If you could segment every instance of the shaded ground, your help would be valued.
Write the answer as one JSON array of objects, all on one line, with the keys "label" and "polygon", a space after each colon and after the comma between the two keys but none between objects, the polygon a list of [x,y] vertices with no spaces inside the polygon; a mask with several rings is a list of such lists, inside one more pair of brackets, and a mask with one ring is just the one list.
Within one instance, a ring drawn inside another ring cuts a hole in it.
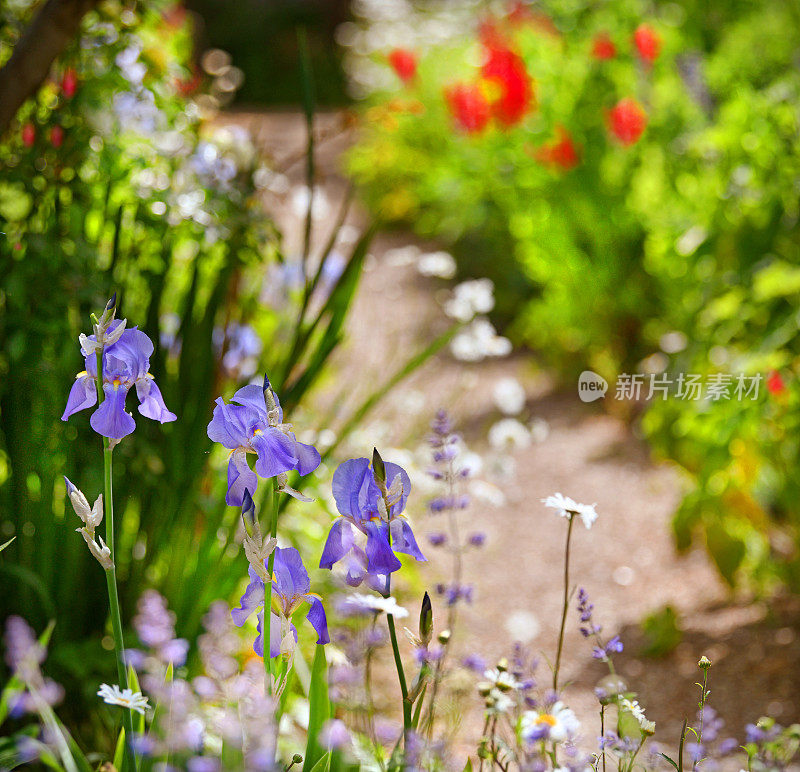
[{"label": "shaded ground", "polygon": [[[466,515],[469,526],[487,531],[487,547],[469,557],[465,579],[475,585],[475,603],[463,611],[455,645],[460,652],[479,652],[490,661],[509,653],[514,637],[527,636],[531,647],[552,659],[562,599],[564,525],[539,500],[557,490],[584,502],[596,502],[600,517],[591,532],[576,527],[571,580],[585,588],[596,605],[596,616],[606,635],[621,634],[627,649],[618,658],[620,671],[658,726],[656,740],[675,746],[683,717],[693,715],[697,699],[697,659],[704,653],[715,663],[711,673],[712,704],[726,720],[730,731],[741,736],[743,725],[768,712],[785,724],[800,720],[800,608],[788,602],[773,607],[733,603],[702,551],[676,557],[669,529],[670,516],[681,497],[680,479],[672,469],[650,463],[646,449],[623,422],[579,401],[575,391],[555,393],[548,378],[525,356],[466,365],[445,354],[406,382],[379,414],[387,445],[423,437],[435,408],[446,405],[470,445],[480,452],[486,448],[486,430],[500,416],[489,398],[497,379],[512,374],[527,386],[526,420],[542,419],[550,429],[546,439],[512,454],[517,474],[500,484],[507,502],[494,508],[473,506]],[[413,242],[409,235],[381,235],[374,244],[351,318],[348,345],[339,353],[337,367],[353,399],[397,367],[411,353],[448,326],[436,299],[447,283],[421,277],[412,266],[386,260],[386,250]],[[592,689],[605,670],[590,657],[591,647],[578,634],[574,607],[570,612],[562,681],[568,682],[567,699],[585,722],[587,736],[597,733]],[[278,161],[295,156],[305,137],[300,116],[241,114],[232,118],[248,127]],[[684,637],[671,654],[657,660],[638,656],[644,641],[639,624],[644,616],[669,604],[678,611]],[[333,203],[347,188],[336,172],[336,159],[349,140],[344,136],[327,142],[320,151],[319,180]],[[282,210],[289,254],[299,249],[297,216],[288,204]],[[482,722],[479,701],[465,719],[462,736],[477,736]],[[422,581],[430,587],[447,577],[436,573],[448,561],[436,560],[421,569]],[[319,243],[332,225],[333,211],[315,223]],[[292,184],[303,184],[301,163],[286,169]],[[439,530],[443,525],[420,513],[414,522]],[[544,660],[539,671],[546,682],[548,670]],[[322,118],[322,126],[332,126],[333,117]],[[357,212],[349,222],[364,223]]]}]

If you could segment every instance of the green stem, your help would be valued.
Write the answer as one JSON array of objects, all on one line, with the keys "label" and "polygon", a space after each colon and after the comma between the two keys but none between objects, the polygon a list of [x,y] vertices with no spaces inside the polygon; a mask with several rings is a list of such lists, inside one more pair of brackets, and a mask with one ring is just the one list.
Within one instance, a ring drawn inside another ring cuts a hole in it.
[{"label": "green stem", "polygon": [[387,620],[392,648],[403,700],[403,710],[404,738],[411,727],[411,710],[412,706],[408,698],[408,690],[402,660],[400,654],[393,615],[387,613]]},{"label": "green stem", "polygon": [[574,515],[570,514],[566,540],[564,571],[564,596],[556,659],[554,668],[553,681],[553,691],[557,693],[558,687],[558,680],[562,653],[566,619],[568,611],[569,599],[569,568],[571,536],[574,519]]},{"label": "green stem", "polygon": [[[275,556],[274,549],[270,554],[268,560],[268,577],[270,581],[265,585],[265,596],[263,633],[264,661],[266,693],[271,696],[273,692],[272,683],[271,638],[272,580]],[[271,538],[276,538],[279,509],[278,485],[277,479],[273,479],[272,486],[272,508],[270,524],[270,534]]]},{"label": "green stem", "polygon": [[[113,449],[108,438],[103,437],[104,479],[104,513],[106,536],[106,543],[109,549],[112,565],[110,569],[105,570],[111,621],[114,640],[118,680],[121,688],[129,688],[127,672],[124,662],[124,643],[120,608],[116,575],[114,514],[113,499]],[[133,728],[131,711],[123,708],[123,722],[126,736],[125,749],[125,761],[128,769],[136,770],[136,758],[131,749],[130,743],[133,737]],[[97,352],[97,390],[98,406],[104,401],[102,350]]]}]

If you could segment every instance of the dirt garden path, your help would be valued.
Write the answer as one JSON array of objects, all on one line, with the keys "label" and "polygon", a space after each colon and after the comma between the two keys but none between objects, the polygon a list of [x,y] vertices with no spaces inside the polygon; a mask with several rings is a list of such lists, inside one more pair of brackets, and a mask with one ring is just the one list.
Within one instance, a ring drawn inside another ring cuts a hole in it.
[{"label": "dirt garden path", "polygon": [[[525,385],[528,400],[522,418],[528,423],[537,418],[543,439],[511,454],[516,475],[498,483],[506,500],[500,507],[474,506],[466,513],[468,527],[487,532],[487,546],[467,557],[466,580],[474,584],[475,602],[463,611],[455,645],[460,653],[478,652],[490,661],[509,653],[515,636],[526,635],[532,648],[552,659],[562,599],[563,524],[539,500],[557,490],[583,502],[596,502],[600,517],[591,532],[576,527],[571,579],[587,589],[606,635],[621,634],[626,652],[616,657],[622,674],[658,727],[656,739],[674,748],[683,716],[693,716],[697,698],[697,659],[704,653],[715,663],[711,672],[712,704],[727,721],[728,729],[741,737],[744,724],[769,711],[785,724],[800,720],[800,611],[789,602],[773,607],[732,601],[702,551],[676,557],[669,528],[671,514],[679,501],[681,486],[677,472],[649,461],[647,450],[625,423],[578,399],[575,391],[559,393],[528,356],[519,356],[467,365],[444,352],[405,383],[377,415],[384,446],[424,437],[435,408],[446,406],[470,447],[482,454],[487,448],[487,429],[501,417],[490,397],[498,379],[512,375]],[[382,377],[448,325],[438,301],[448,283],[420,276],[415,267],[386,256],[388,250],[415,242],[411,235],[380,235],[374,243],[350,321],[348,342],[338,359],[339,371],[357,393],[364,382]],[[569,614],[562,682],[572,683],[565,696],[584,722],[585,735],[597,734],[596,707],[590,690],[604,673],[604,666],[591,659],[590,647],[578,634],[574,607]],[[277,159],[287,159],[303,148],[304,130],[298,114],[238,114],[231,119],[250,128],[258,143]],[[644,616],[669,604],[678,611],[684,639],[671,654],[658,660],[640,656],[643,638],[638,625]],[[314,224],[319,241],[326,237],[346,186],[336,162],[349,139],[343,137],[326,142],[319,155],[319,181],[333,207]],[[291,204],[280,214],[288,253],[298,252],[299,222]],[[422,567],[421,580],[429,588],[448,576],[436,574],[448,561],[441,559]],[[475,697],[462,734],[476,736],[481,726],[480,704]],[[419,532],[444,529],[444,524],[421,512],[414,519]],[[286,170],[292,185],[303,185],[302,163]],[[550,673],[543,659],[539,672],[544,682]],[[363,224],[364,214],[356,211],[349,222]],[[320,126],[330,126],[334,118],[322,116]]]}]

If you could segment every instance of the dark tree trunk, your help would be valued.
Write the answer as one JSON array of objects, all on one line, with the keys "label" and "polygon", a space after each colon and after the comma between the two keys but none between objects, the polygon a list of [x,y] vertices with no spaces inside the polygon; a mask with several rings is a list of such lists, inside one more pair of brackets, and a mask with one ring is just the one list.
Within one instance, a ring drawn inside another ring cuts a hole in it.
[{"label": "dark tree trunk", "polygon": [[34,95],[46,78],[54,61],[77,35],[83,16],[98,4],[99,0],[47,0],[35,17],[14,49],[12,56],[0,71],[0,136],[5,134],[18,110],[27,99]]}]

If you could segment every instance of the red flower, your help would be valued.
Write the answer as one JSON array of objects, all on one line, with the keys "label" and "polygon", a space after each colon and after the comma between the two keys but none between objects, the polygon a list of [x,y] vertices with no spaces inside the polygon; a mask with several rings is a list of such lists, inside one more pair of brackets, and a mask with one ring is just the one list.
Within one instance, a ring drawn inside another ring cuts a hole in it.
[{"label": "red flower", "polygon": [[414,78],[416,74],[418,61],[415,52],[400,48],[395,48],[388,54],[387,58],[390,65],[401,80],[406,84],[410,83]]},{"label": "red flower", "polygon": [[468,133],[479,133],[485,129],[491,117],[491,109],[488,101],[478,85],[460,83],[446,89],[444,95],[453,116],[459,128]]},{"label": "red flower", "polygon": [[22,127],[21,136],[22,141],[25,147],[30,147],[34,144],[36,136],[36,131],[34,125],[29,122]]},{"label": "red flower", "polygon": [[642,24],[634,31],[633,40],[635,45],[642,60],[650,64],[658,58],[661,47],[661,38],[653,28],[646,24]]},{"label": "red flower", "polygon": [[50,142],[54,148],[60,148],[63,143],[64,137],[64,132],[63,128],[59,125],[54,125],[50,131]]},{"label": "red flower", "polygon": [[786,390],[785,384],[779,372],[777,371],[772,371],[767,378],[766,385],[769,392],[773,395],[778,395],[783,394]]},{"label": "red flower", "polygon": [[606,31],[596,35],[593,41],[592,52],[592,56],[598,60],[607,60],[616,57],[616,46]]},{"label": "red flower", "polygon": [[61,88],[62,92],[67,99],[71,99],[76,94],[78,86],[78,79],[77,72],[72,68],[67,68],[62,75]]},{"label": "red flower", "polygon": [[609,127],[611,131],[623,145],[631,145],[637,142],[641,136],[647,124],[647,114],[634,98],[623,98],[609,111],[608,118]]},{"label": "red flower", "polygon": [[580,161],[580,148],[573,140],[569,132],[562,126],[557,126],[556,131],[556,138],[538,149],[534,156],[537,161],[552,168],[568,171],[577,166]]},{"label": "red flower", "polygon": [[202,72],[195,66],[193,66],[191,77],[183,79],[175,79],[175,87],[179,95],[183,97],[187,97],[192,95],[199,89],[202,84],[203,78]]},{"label": "red flower", "polygon": [[530,109],[533,102],[533,88],[523,60],[518,54],[505,46],[487,45],[487,58],[482,68],[483,78],[499,87],[499,97],[492,102],[492,111],[495,118],[504,126],[511,126],[520,122]]}]

